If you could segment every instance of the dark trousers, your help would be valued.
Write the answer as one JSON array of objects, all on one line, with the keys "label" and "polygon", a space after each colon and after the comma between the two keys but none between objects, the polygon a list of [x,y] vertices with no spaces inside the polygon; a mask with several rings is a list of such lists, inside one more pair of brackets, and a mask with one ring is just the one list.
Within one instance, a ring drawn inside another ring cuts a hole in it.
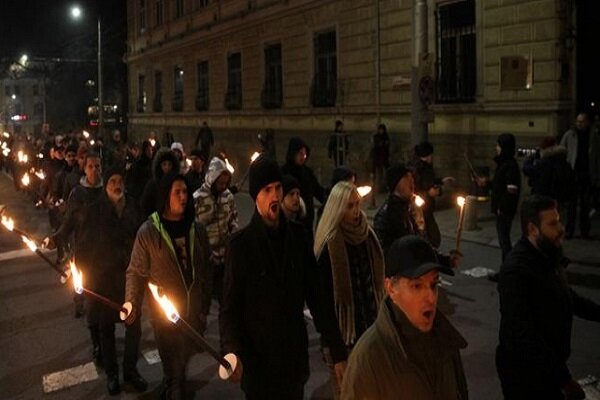
[{"label": "dark trousers", "polygon": [[568,236],[573,236],[575,232],[577,213],[577,207],[579,202],[580,208],[579,213],[580,229],[582,236],[588,236],[591,226],[589,215],[590,209],[590,198],[591,194],[589,180],[585,178],[576,178],[576,185],[575,196],[569,205],[566,232]]},{"label": "dark trousers", "polygon": [[[99,324],[100,340],[105,371],[108,376],[118,376],[118,367],[115,340],[115,322]],[[124,377],[136,371],[140,338],[141,338],[141,323],[138,317],[133,324],[129,326],[126,325],[125,338],[125,345],[123,359],[123,369]]]},{"label": "dark trousers", "polygon": [[514,215],[507,215],[499,213],[496,217],[496,227],[498,238],[499,243],[502,253],[502,263],[508,254],[512,249],[511,237],[510,235],[512,224],[513,219]]},{"label": "dark trousers", "polygon": [[168,400],[181,400],[185,398],[186,373],[187,365],[192,353],[192,345],[184,334],[173,325],[166,325],[162,322],[154,322],[154,333],[157,346],[162,361],[163,371],[163,383],[165,387],[163,399]]}]

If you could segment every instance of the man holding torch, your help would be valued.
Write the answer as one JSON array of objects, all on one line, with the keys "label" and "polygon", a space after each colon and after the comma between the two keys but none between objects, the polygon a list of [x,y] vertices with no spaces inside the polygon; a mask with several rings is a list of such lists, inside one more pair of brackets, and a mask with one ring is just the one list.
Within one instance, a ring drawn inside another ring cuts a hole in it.
[{"label": "man holding torch", "polygon": [[[82,231],[79,255],[76,261],[83,271],[87,288],[121,304],[124,300],[125,284],[125,275],[137,230],[142,222],[142,214],[134,199],[125,195],[124,172],[116,168],[112,168],[104,174],[105,190],[87,210]],[[115,322],[120,321],[117,312],[92,299],[88,303],[87,317],[90,325],[98,325],[99,329],[104,368],[107,376],[107,387],[110,395],[116,395],[120,390],[115,342]],[[138,356],[139,341],[141,336],[141,324],[139,318],[126,328],[123,367],[123,377],[125,382],[129,382],[137,391],[146,391],[147,383],[139,374],[136,367]]]},{"label": "man holding torch", "polygon": [[273,160],[261,157],[252,164],[249,175],[249,193],[255,201],[255,213],[249,225],[232,236],[229,244],[226,260],[223,299],[219,317],[222,349],[224,353],[235,353],[238,358],[238,363],[231,380],[236,381],[241,379],[241,387],[247,398],[264,400],[279,399],[294,400],[303,398],[304,386],[309,376],[308,349],[308,337],[303,313],[304,303],[308,304],[317,329],[323,336],[324,343],[332,349],[334,363],[340,363],[346,360],[346,352],[342,340],[335,341],[336,318],[333,307],[326,307],[318,268],[304,228],[298,224],[287,220],[281,211],[282,190],[280,169]]},{"label": "man holding torch", "polygon": [[[140,228],[137,234],[126,275],[125,302],[123,306],[130,311],[121,317],[127,324],[131,324],[141,317],[142,301],[149,281],[158,286],[162,292],[172,300],[180,314],[192,328],[201,333],[206,329],[206,321],[209,310],[212,280],[212,269],[209,261],[210,249],[207,234],[203,226],[194,221],[194,209],[191,195],[187,191],[186,179],[183,175],[169,172],[160,180],[157,209]],[[166,399],[183,399],[185,395],[186,366],[194,350],[194,343],[165,317],[157,302],[151,302],[154,334],[160,356],[162,360]]]}]

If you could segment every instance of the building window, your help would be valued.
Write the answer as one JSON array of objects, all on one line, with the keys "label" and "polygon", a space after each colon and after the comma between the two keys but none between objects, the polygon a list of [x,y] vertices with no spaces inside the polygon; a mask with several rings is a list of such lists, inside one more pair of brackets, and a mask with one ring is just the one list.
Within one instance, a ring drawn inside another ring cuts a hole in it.
[{"label": "building window", "polygon": [[242,108],[242,81],[241,58],[241,53],[237,52],[229,55],[227,60],[228,80],[228,84],[225,99],[225,108],[232,110]]},{"label": "building window", "polygon": [[146,0],[139,0],[138,19],[138,23],[139,33],[144,33],[146,28]]},{"label": "building window", "polygon": [[184,12],[184,1],[182,0],[175,0],[175,14],[176,18],[179,18],[183,16]]},{"label": "building window", "polygon": [[136,111],[141,113],[145,112],[146,108],[146,100],[145,83],[145,79],[144,75],[139,75],[138,78],[138,89],[136,105]]},{"label": "building window", "polygon": [[475,101],[476,77],[476,45],[475,22],[475,0],[466,0],[439,6],[436,13],[437,21],[437,38],[436,42],[437,50],[437,102],[441,103],[464,102],[471,102]]},{"label": "building window", "polygon": [[173,87],[174,91],[173,92],[172,111],[183,111],[183,90],[184,81],[183,83],[184,72],[181,67],[175,67],[173,73]]},{"label": "building window", "polygon": [[194,10],[199,10],[207,7],[210,3],[210,1],[208,0],[194,0]]},{"label": "building window", "polygon": [[155,26],[159,26],[163,24],[163,15],[164,1],[162,0],[155,0]]},{"label": "building window", "polygon": [[161,112],[162,110],[162,73],[161,71],[157,71],[155,72],[154,81],[154,96],[153,111],[157,112]]},{"label": "building window", "polygon": [[202,61],[197,64],[197,92],[195,106],[196,104],[196,110],[201,111],[205,111],[209,109],[209,88],[208,65],[208,61]]},{"label": "building window", "polygon": [[265,64],[265,75],[264,84],[261,96],[262,107],[269,109],[281,108],[283,96],[282,81],[282,59],[281,44],[276,44],[274,45],[266,46],[264,50]]},{"label": "building window", "polygon": [[327,32],[316,34],[314,38],[314,74],[311,89],[311,104],[315,107],[328,107],[335,106],[336,102],[337,82],[337,66],[336,31]]},{"label": "building window", "polygon": [[33,96],[38,96],[39,94],[39,85],[37,84],[33,84],[32,86]]}]

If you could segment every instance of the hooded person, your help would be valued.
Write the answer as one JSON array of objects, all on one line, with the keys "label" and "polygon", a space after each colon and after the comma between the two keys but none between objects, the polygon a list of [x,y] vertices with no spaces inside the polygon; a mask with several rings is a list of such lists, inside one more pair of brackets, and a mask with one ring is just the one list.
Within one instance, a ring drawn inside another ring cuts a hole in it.
[{"label": "hooded person", "polygon": [[241,380],[241,388],[249,399],[273,400],[278,399],[298,400],[303,398],[304,388],[310,373],[308,358],[308,338],[303,310],[307,304],[326,345],[333,348],[334,359],[336,363],[344,361],[346,357],[343,343],[334,343],[336,319],[333,308],[323,306],[325,293],[322,287],[320,273],[304,228],[300,225],[285,218],[281,212],[282,190],[282,175],[275,161],[261,156],[249,168],[249,192],[255,203],[255,212],[249,224],[231,237],[226,258],[223,299],[219,315],[221,346],[224,353],[235,353],[239,362],[230,380],[235,381]]},{"label": "hooded person", "polygon": [[301,223],[306,216],[306,206],[300,194],[300,185],[296,178],[290,175],[283,175],[282,179],[283,199],[281,204],[282,206],[282,210],[288,219],[294,221]]},{"label": "hooded person", "polygon": [[187,180],[190,193],[195,193],[202,185],[204,183],[206,171],[206,164],[207,160],[205,154],[199,149],[193,149],[189,156],[189,160],[191,161],[190,166],[185,176]]},{"label": "hooded person", "polygon": [[148,216],[157,210],[157,196],[159,183],[163,176],[168,173],[171,172],[178,174],[180,170],[180,164],[175,154],[169,148],[161,148],[156,154],[152,163],[152,179],[149,180],[144,188],[142,196],[140,200],[140,205],[145,216]]},{"label": "hooded person", "polygon": [[141,198],[145,187],[147,183],[152,177],[153,148],[151,143],[148,139],[142,142],[140,158],[136,159],[126,177],[126,183],[127,193],[133,197],[139,204]]},{"label": "hooded person", "polygon": [[179,163],[180,167],[179,171],[184,174],[187,172],[187,166],[185,158],[185,152],[182,143],[178,142],[173,142],[170,147],[172,152],[174,152]]},{"label": "hooded person", "polygon": [[325,191],[316,178],[312,169],[305,164],[310,156],[310,149],[304,141],[298,137],[292,137],[289,142],[286,158],[286,163],[281,167],[281,172],[292,176],[297,179],[300,185],[300,194],[306,206],[307,214],[303,222],[312,239],[313,235],[314,211],[314,197],[320,202],[324,203],[326,198]]},{"label": "hooded person", "polygon": [[[148,288],[149,283],[156,285],[177,307],[182,318],[195,329],[202,334],[205,330],[210,301],[212,281],[208,236],[203,226],[194,221],[194,207],[183,175],[169,172],[160,179],[157,209],[142,225],[137,233],[126,274],[125,301],[123,307],[127,309],[128,313],[121,313],[121,317],[127,324],[131,324],[141,317],[143,297]],[[183,399],[185,394],[186,374],[186,367],[190,357],[198,350],[187,336],[165,317],[164,313],[156,301],[150,300],[151,316],[157,347],[162,361],[165,391],[164,398],[171,399]]]},{"label": "hooded person", "polygon": [[214,274],[213,293],[220,302],[221,298],[226,245],[233,233],[238,230],[238,215],[234,197],[228,188],[231,181],[231,174],[227,168],[225,162],[218,157],[214,157],[211,161],[203,185],[193,193],[196,221],[203,224],[207,231],[210,247],[210,260]]},{"label": "hooded person", "polygon": [[[82,237],[77,265],[86,277],[86,288],[91,290],[119,303],[124,302],[125,284],[125,275],[137,230],[143,221],[141,213],[134,199],[125,194],[124,173],[120,168],[114,166],[104,173],[104,190],[87,209],[82,230]],[[119,373],[115,343],[115,323],[120,321],[118,313],[101,303],[93,301],[88,302],[87,314],[88,324],[99,326],[100,342],[104,368],[107,378],[107,387],[110,395],[115,395],[120,392]],[[144,392],[148,383],[141,377],[136,368],[141,334],[141,325],[139,319],[133,324],[125,328],[125,346],[123,364],[123,380],[133,385],[137,391]]]}]

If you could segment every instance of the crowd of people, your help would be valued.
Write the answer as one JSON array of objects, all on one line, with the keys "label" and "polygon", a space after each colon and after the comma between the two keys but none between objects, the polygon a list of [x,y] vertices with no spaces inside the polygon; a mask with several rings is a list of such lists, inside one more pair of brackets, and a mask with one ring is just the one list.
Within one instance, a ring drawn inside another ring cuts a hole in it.
[{"label": "crowd of people", "polygon": [[[438,177],[433,166],[433,145],[426,141],[414,147],[414,158],[407,163],[389,163],[389,139],[385,125],[380,125],[374,138],[374,170],[389,193],[370,224],[363,209],[355,171],[346,165],[349,139],[338,122],[328,150],[336,165],[329,187],[323,188],[309,165],[310,147],[299,137],[291,138],[283,166],[276,163],[272,131],[260,138],[265,150],[249,167],[248,192],[254,203],[254,214],[246,227],[239,227],[236,198],[239,188],[232,183],[232,172],[222,154],[213,154],[214,136],[205,123],[189,153],[169,134],[162,146],[154,135],[137,146],[127,146],[116,130],[106,144],[93,144],[82,135],[54,136],[29,154],[42,153],[41,165],[45,175],[37,194],[48,210],[52,232],[45,240],[45,246],[58,249],[59,262],[73,256],[85,276],[89,288],[123,305],[121,314],[75,294],[75,317],[86,317],[95,361],[105,369],[109,394],[120,393],[119,365],[115,348],[115,324],[123,319],[127,327],[122,367],[123,381],[144,392],[148,384],[136,368],[147,283],[157,285],[176,305],[180,315],[197,331],[204,334],[212,302],[217,300],[221,352],[234,354],[238,360],[229,380],[240,383],[247,399],[302,399],[309,375],[306,306],[321,337],[323,358],[331,372],[332,391],[335,399],[468,399],[468,387],[460,354],[468,342],[437,308],[440,274],[453,275],[463,258],[459,250],[446,254],[439,250],[442,238],[435,219],[436,199],[452,177]],[[475,185],[489,188],[503,260],[498,279],[501,319],[496,364],[505,399],[578,399],[586,396],[567,369],[573,315],[600,322],[600,307],[575,293],[565,280],[562,244],[565,233],[561,220],[567,219],[566,238],[573,237],[578,199],[581,236],[589,237],[591,188],[598,188],[600,134],[581,113],[575,129],[566,133],[560,143],[545,138],[538,158],[527,159],[523,168],[534,193],[519,203],[522,186],[514,135],[501,133],[496,141],[497,167],[492,178],[472,174]],[[186,367],[192,354],[200,350],[165,318],[157,302],[149,301],[150,316],[163,370],[163,399],[183,399],[186,391]],[[512,247],[510,232],[514,216],[519,213],[522,239]]]}]

